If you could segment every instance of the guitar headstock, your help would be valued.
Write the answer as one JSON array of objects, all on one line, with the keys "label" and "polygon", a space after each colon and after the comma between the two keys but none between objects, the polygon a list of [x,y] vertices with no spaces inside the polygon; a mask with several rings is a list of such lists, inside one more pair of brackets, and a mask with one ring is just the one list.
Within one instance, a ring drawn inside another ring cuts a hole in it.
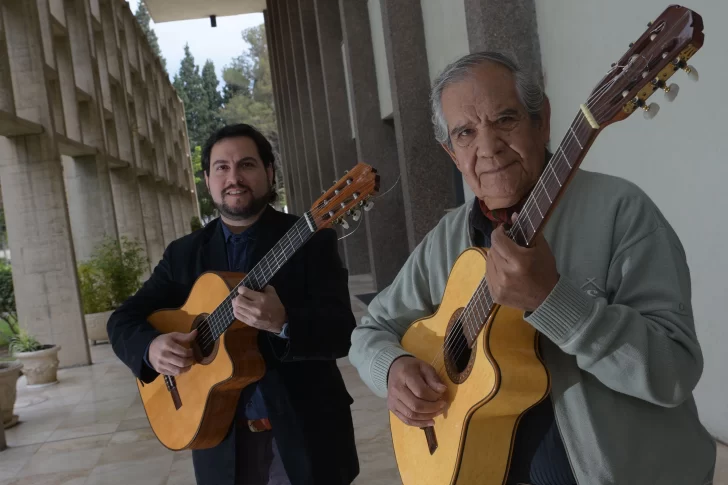
[{"label": "guitar headstock", "polygon": [[667,81],[680,69],[684,69],[693,80],[697,80],[697,73],[693,67],[688,65],[688,60],[702,47],[704,39],[702,16],[693,11],[681,6],[671,5],[653,22],[649,23],[647,29],[638,40],[631,44],[629,49],[595,88],[586,104],[596,124],[600,127],[625,119],[639,108],[643,108],[647,119],[654,117],[659,108],[655,103],[648,105],[647,101],[657,90],[664,90],[668,101],[672,101],[676,96],[679,88],[676,84],[668,85]]},{"label": "guitar headstock", "polygon": [[341,224],[345,229],[349,228],[345,217],[352,216],[356,222],[361,216],[361,209],[370,210],[373,204],[369,199],[378,192],[380,178],[375,169],[364,163],[359,163],[350,170],[316,201],[311,207],[310,212],[318,230],[333,224]]}]

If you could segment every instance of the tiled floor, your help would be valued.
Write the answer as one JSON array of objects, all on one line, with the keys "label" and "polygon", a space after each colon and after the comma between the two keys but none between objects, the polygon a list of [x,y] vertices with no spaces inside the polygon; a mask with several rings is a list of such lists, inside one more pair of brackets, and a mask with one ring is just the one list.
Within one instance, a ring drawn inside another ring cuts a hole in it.
[{"label": "tiled floor", "polygon": [[[5,432],[9,448],[0,453],[0,485],[195,485],[190,452],[169,452],[156,439],[151,431],[140,403],[134,381],[128,369],[118,361],[108,345],[92,346],[93,366],[59,370],[59,384],[42,389],[26,389],[22,377],[18,384],[18,397],[15,410],[22,422]],[[393,457],[385,402],[371,393],[345,358],[341,360],[340,366],[350,392],[354,399],[353,412],[361,469],[356,484],[395,485],[400,483]],[[728,448],[721,447],[715,485],[728,485]],[[366,278],[353,277],[350,286],[352,295],[371,292],[371,282]],[[357,298],[352,297],[352,304],[358,319],[366,308]]]}]

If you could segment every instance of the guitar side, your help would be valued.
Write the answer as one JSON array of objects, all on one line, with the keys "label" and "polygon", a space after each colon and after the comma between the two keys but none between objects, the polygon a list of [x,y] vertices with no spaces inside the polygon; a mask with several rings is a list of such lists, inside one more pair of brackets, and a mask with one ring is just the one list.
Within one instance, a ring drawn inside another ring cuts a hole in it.
[{"label": "guitar side", "polygon": [[[164,446],[172,450],[209,448],[218,444],[225,437],[233,420],[241,390],[246,386],[260,379],[265,371],[265,365],[257,346],[258,330],[236,321],[219,338],[212,353],[208,358],[194,364],[188,372],[175,377],[174,381],[179,397],[179,410],[162,374],[150,383],[137,382],[143,406],[155,435]],[[209,314],[228,296],[231,290],[244,276],[240,274],[210,272],[201,275],[195,283],[185,304],[177,309],[160,310],[149,316],[148,321],[162,333],[179,332],[186,333],[192,330],[198,315]]]},{"label": "guitar side", "polygon": [[[548,374],[537,352],[537,332],[523,320],[521,311],[505,307],[497,307],[477,339],[468,363],[461,373],[447,369],[443,349],[448,329],[456,320],[460,310],[466,306],[485,274],[487,251],[477,248],[470,248],[461,254],[452,269],[440,306],[434,315],[414,322],[402,338],[402,346],[418,358],[433,365],[447,387],[446,396],[448,407],[445,413],[435,418],[434,435],[438,447],[431,453],[424,431],[404,424],[390,412],[390,425],[397,464],[404,485],[467,485],[477,483],[488,485],[503,484],[507,475],[516,429],[522,415],[545,397],[549,389]],[[464,344],[457,344],[456,349],[464,348]]]}]

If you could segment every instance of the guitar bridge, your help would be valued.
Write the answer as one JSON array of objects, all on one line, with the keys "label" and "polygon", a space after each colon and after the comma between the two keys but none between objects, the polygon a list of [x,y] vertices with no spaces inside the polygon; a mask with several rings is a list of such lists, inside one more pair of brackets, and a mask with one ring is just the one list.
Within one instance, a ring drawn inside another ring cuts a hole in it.
[{"label": "guitar bridge", "polygon": [[182,405],[178,390],[176,385],[176,381],[174,377],[165,375],[164,378],[167,389],[170,393],[176,410],[180,409]]},{"label": "guitar bridge", "polygon": [[436,450],[438,446],[437,440],[434,428],[431,426],[422,428],[425,434],[430,454],[433,455]]}]

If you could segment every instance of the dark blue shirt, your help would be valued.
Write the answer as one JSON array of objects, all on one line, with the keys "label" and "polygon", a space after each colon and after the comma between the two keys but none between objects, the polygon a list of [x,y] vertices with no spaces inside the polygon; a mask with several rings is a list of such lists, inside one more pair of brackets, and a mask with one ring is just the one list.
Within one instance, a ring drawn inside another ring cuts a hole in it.
[{"label": "dark blue shirt", "polygon": [[[527,483],[535,485],[575,485],[576,481],[559,431],[556,423],[550,393],[542,402],[527,412],[520,421],[516,434],[507,485],[514,485],[520,483]],[[491,243],[492,223],[482,212],[476,198],[470,215],[471,235],[475,244],[481,247],[490,247]]]}]

